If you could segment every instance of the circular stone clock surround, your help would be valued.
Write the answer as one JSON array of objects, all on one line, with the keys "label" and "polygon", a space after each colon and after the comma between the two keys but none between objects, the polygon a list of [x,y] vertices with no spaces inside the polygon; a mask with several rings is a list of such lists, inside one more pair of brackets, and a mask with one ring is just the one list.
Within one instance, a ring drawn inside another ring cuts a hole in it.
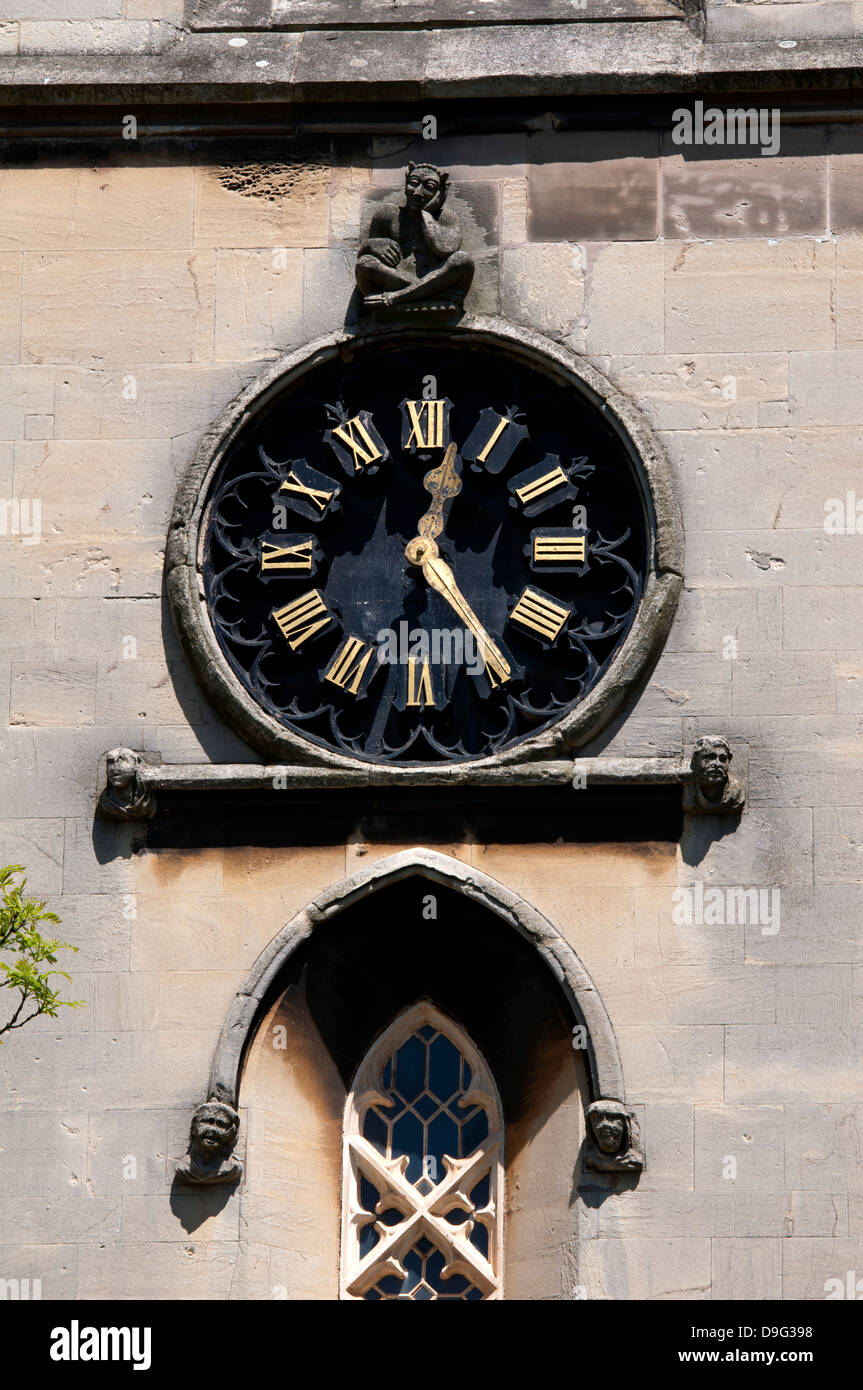
[{"label": "circular stone clock surround", "polygon": [[635,695],[660,653],[671,624],[682,585],[683,534],[669,465],[661,446],[633,404],[585,360],[536,333],[497,318],[475,316],[451,328],[389,328],[358,334],[338,333],[317,340],[279,359],[241,393],[204,435],[179,486],[167,542],[165,567],[168,597],[180,639],[196,677],[228,724],[265,758],[275,762],[341,769],[364,767],[390,781],[415,779],[420,770],[416,763],[375,763],[315,743],[279,722],[255,701],[232,669],[216,637],[207,608],[203,575],[205,514],[213,483],[232,447],[284,390],[312,369],[340,359],[347,361],[365,347],[420,349],[426,344],[484,348],[546,375],[600,412],[625,449],[640,492],[648,544],[642,596],[626,636],[599,680],[580,701],[555,722],[493,754],[451,764],[463,773],[473,767],[501,767],[563,756],[592,740]]}]

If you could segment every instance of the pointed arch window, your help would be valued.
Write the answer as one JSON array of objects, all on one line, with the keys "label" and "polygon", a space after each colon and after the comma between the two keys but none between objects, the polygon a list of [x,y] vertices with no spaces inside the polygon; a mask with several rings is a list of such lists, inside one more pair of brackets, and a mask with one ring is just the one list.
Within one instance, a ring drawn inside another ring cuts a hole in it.
[{"label": "pointed arch window", "polygon": [[341,1265],[341,1297],[347,1299],[476,1301],[502,1297],[503,1131],[500,1098],[488,1065],[462,1029],[425,1000],[400,1015],[374,1045],[359,1067],[346,1106],[344,1124]]}]

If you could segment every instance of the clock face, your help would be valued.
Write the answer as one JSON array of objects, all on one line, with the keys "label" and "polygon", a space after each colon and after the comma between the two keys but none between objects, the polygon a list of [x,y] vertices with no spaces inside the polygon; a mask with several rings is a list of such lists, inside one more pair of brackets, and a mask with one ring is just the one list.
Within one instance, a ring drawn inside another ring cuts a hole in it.
[{"label": "clock face", "polygon": [[371,340],[302,373],[236,434],[215,478],[202,521],[200,559],[209,621],[228,664],[253,700],[280,726],[324,748],[359,759],[396,764],[439,764],[490,756],[545,729],[575,707],[601,679],[634,621],[646,569],[647,531],[642,494],[627,447],[596,406],[563,381],[505,353],[477,345],[458,346],[431,333],[416,347]]}]

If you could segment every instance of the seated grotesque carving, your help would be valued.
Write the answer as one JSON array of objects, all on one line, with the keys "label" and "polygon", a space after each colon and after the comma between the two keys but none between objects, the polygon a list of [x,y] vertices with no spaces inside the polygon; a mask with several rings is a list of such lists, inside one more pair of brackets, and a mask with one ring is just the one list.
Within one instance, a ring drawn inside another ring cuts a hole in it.
[{"label": "seated grotesque carving", "polygon": [[740,810],[744,800],[743,788],[730,771],[730,764],[733,757],[728,741],[720,736],[709,736],[699,739],[694,748],[690,766],[691,778],[684,786],[683,808],[689,814],[733,813]]},{"label": "seated grotesque carving", "polygon": [[239,1181],[243,1172],[243,1163],[232,1156],[239,1129],[239,1115],[231,1105],[214,1097],[198,1107],[192,1119],[188,1152],[177,1168],[176,1175],[181,1181],[196,1184],[223,1184]]},{"label": "seated grotesque carving", "polygon": [[410,163],[406,169],[404,203],[384,203],[373,215],[367,239],[359,248],[355,277],[366,307],[389,309],[420,307],[451,310],[460,308],[474,277],[474,261],[461,248],[462,230],[458,215],[444,206],[448,190],[448,174],[433,165]]},{"label": "seated grotesque carving", "polygon": [[592,1103],[587,1110],[588,1132],[585,1143],[583,1166],[587,1169],[609,1172],[638,1172],[644,1167],[644,1161],[637,1118],[632,1110],[618,1101],[601,1099]]}]

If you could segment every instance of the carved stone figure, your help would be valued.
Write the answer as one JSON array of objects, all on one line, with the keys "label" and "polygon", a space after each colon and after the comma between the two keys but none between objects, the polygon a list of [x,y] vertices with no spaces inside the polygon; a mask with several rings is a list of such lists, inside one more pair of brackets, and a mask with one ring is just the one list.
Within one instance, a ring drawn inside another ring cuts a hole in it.
[{"label": "carved stone figure", "polygon": [[642,1170],[644,1164],[638,1121],[633,1111],[620,1102],[601,1099],[592,1103],[587,1110],[588,1129],[583,1158],[583,1167],[597,1171],[614,1172],[636,1172]]},{"label": "carved stone figure", "polygon": [[461,248],[462,230],[458,215],[444,206],[448,190],[448,174],[435,166],[410,162],[406,168],[404,204],[384,203],[373,215],[367,240],[360,245],[355,275],[365,307],[394,310],[401,306],[441,310],[460,309],[474,276],[474,261]]},{"label": "carved stone figure", "polygon": [[195,1184],[221,1184],[237,1182],[242,1177],[243,1163],[232,1156],[239,1129],[239,1116],[235,1109],[227,1102],[212,1098],[197,1108],[192,1120],[188,1152],[177,1168],[177,1177],[182,1181]]},{"label": "carved stone figure", "polygon": [[730,764],[733,756],[727,740],[719,736],[706,736],[696,743],[691,760],[691,779],[684,786],[683,806],[685,812],[692,814],[730,813],[741,809],[744,799],[743,788],[730,771]]},{"label": "carved stone figure", "polygon": [[107,753],[106,786],[100,797],[99,808],[102,815],[117,820],[134,820],[152,817],[156,809],[155,797],[145,783],[143,758],[139,754],[128,748],[116,748]]}]

